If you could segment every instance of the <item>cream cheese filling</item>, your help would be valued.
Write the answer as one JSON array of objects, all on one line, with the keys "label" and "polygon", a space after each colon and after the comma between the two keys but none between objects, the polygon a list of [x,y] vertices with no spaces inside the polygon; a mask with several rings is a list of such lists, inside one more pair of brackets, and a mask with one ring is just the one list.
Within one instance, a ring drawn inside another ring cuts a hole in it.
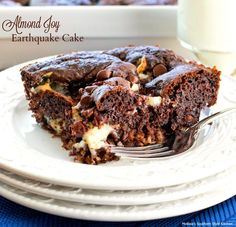
[{"label": "cream cheese filling", "polygon": [[94,127],[88,130],[83,136],[83,141],[87,144],[92,155],[96,156],[96,150],[101,148],[107,146],[106,141],[108,136],[113,130],[113,128],[107,124],[105,124],[100,127],[101,128],[95,127]]},{"label": "cream cheese filling", "polygon": [[155,107],[156,106],[160,106],[162,99],[160,96],[156,96],[152,97],[148,97],[147,101],[147,105],[154,106]]},{"label": "cream cheese filling", "polygon": [[145,80],[150,78],[150,75],[141,73],[138,74],[140,80]]},{"label": "cream cheese filling", "polygon": [[85,140],[82,140],[78,143],[76,143],[72,146],[76,149],[80,149],[81,148],[85,149],[86,145],[87,144],[83,141]]},{"label": "cream cheese filling", "polygon": [[137,84],[133,84],[131,88],[132,91],[138,91],[139,89],[139,85]]},{"label": "cream cheese filling", "polygon": [[55,119],[50,119],[47,117],[43,117],[45,118],[47,122],[57,134],[61,134],[62,131],[65,123],[64,123],[62,119],[59,118]]}]

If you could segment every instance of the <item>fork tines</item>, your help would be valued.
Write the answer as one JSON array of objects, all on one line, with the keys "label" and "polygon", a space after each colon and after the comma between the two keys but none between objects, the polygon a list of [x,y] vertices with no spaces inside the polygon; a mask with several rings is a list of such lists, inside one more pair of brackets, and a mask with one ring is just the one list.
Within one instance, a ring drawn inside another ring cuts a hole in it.
[{"label": "fork tines", "polygon": [[142,147],[119,147],[113,146],[111,150],[111,152],[116,154],[116,155],[121,157],[140,158],[154,158],[167,156],[171,155],[175,152],[174,150],[170,150],[170,148],[161,144],[153,144],[155,145],[151,145]]}]

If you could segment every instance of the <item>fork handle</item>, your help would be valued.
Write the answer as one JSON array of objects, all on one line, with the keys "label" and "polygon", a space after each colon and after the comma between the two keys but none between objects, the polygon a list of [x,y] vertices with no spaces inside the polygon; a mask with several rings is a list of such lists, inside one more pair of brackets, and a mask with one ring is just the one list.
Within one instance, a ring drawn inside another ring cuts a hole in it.
[{"label": "fork handle", "polygon": [[218,119],[230,113],[236,112],[236,106],[233,106],[233,107],[222,110],[211,115],[205,118],[191,127],[192,128],[197,127],[201,128],[217,119]]}]

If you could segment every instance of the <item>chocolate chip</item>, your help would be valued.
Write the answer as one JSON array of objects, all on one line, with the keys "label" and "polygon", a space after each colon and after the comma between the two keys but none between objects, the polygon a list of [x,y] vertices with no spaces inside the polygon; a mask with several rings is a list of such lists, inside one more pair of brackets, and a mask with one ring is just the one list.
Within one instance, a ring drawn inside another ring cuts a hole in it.
[{"label": "chocolate chip", "polygon": [[126,52],[125,54],[124,52],[120,54],[119,58],[122,60],[124,60],[126,56]]},{"label": "chocolate chip", "polygon": [[83,94],[84,89],[83,88],[79,88],[79,90],[78,94],[81,95]]},{"label": "chocolate chip", "polygon": [[161,75],[167,72],[167,67],[166,69],[165,65],[161,64],[156,65],[153,69],[153,73],[154,77],[160,76]]},{"label": "chocolate chip", "polygon": [[186,115],[185,117],[185,121],[189,123],[193,121],[194,120],[193,116],[189,115]]},{"label": "chocolate chip", "polygon": [[123,66],[126,67],[123,69],[127,68],[126,69],[131,71],[132,74],[136,74],[136,66],[134,64],[127,62],[123,62]]},{"label": "chocolate chip", "polygon": [[133,75],[129,75],[126,79],[132,83],[137,83],[139,81],[138,77]]},{"label": "chocolate chip", "polygon": [[107,70],[102,70],[100,71],[99,71],[96,77],[98,81],[99,80],[100,82],[100,80],[104,80],[110,78],[110,77],[112,73],[111,71]]},{"label": "chocolate chip", "polygon": [[89,93],[91,93],[98,87],[95,85],[91,85],[93,86],[89,86],[85,87],[85,91]]},{"label": "chocolate chip", "polygon": [[91,96],[87,95],[83,95],[81,98],[80,103],[81,106],[86,107],[90,106],[90,105],[92,101],[92,100]]}]

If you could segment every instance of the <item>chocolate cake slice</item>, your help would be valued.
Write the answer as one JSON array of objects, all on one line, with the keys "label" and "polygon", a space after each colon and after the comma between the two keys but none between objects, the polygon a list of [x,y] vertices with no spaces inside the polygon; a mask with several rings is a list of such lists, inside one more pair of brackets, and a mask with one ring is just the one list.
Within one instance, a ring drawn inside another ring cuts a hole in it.
[{"label": "chocolate cake slice", "polygon": [[200,65],[195,62],[189,62],[178,56],[173,51],[153,46],[132,47],[118,48],[103,52],[81,52],[58,56],[44,62],[31,64],[23,68],[21,72],[27,98],[29,102],[30,109],[33,113],[38,123],[55,135],[60,136],[64,147],[70,151],[70,155],[74,157],[75,161],[91,164],[96,164],[118,159],[111,151],[110,145],[125,146],[143,146],[158,143],[168,143],[178,131],[199,121],[200,112],[204,108],[215,104],[219,87],[220,73],[215,67],[211,68]]}]

